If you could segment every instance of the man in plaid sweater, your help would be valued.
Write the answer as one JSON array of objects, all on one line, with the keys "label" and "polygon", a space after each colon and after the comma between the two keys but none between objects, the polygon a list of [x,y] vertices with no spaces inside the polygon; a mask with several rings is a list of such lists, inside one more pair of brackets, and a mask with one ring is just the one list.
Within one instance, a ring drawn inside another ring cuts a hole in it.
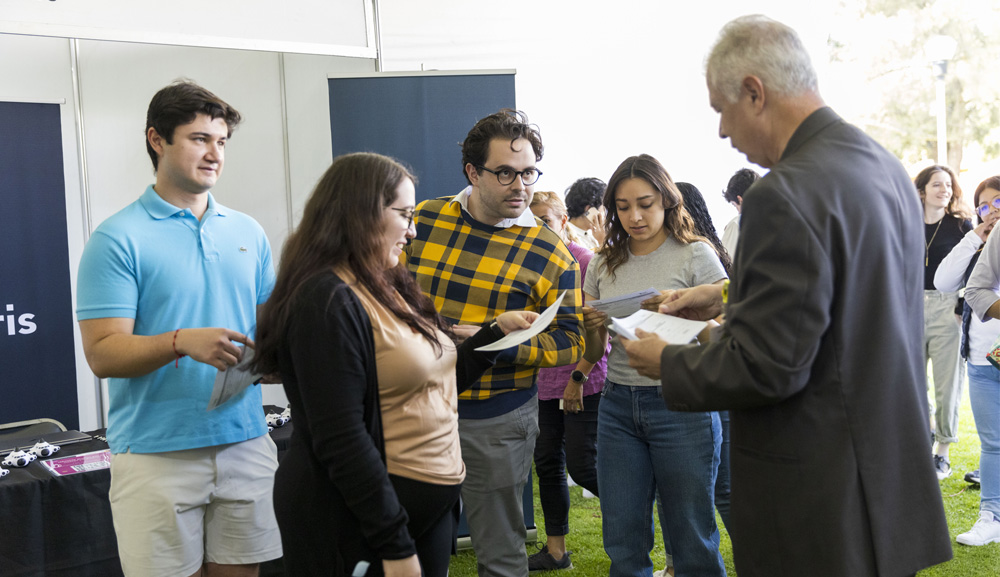
[{"label": "man in plaid sweater", "polygon": [[504,109],[477,122],[463,143],[463,166],[470,185],[456,196],[426,201],[418,205],[415,218],[417,235],[407,247],[407,265],[443,316],[460,325],[486,325],[508,309],[542,311],[567,292],[550,327],[525,343],[501,352],[496,364],[472,388],[460,395],[458,410],[462,455],[468,472],[461,492],[481,576],[524,577],[528,572],[524,545],[526,532],[523,520],[522,494],[530,473],[538,425],[536,376],[539,368],[577,363],[584,349],[579,265],[557,235],[527,211],[533,192],[532,186],[542,174],[534,164],[544,155],[540,134],[522,112]]}]

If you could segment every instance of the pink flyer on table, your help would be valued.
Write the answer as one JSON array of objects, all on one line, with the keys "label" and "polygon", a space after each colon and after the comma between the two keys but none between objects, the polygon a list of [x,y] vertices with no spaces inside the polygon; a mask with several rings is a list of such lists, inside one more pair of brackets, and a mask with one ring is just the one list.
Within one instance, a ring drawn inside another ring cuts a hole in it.
[{"label": "pink flyer on table", "polygon": [[45,460],[40,462],[56,476],[63,476],[92,471],[106,469],[110,468],[110,449],[104,449],[104,450]]}]

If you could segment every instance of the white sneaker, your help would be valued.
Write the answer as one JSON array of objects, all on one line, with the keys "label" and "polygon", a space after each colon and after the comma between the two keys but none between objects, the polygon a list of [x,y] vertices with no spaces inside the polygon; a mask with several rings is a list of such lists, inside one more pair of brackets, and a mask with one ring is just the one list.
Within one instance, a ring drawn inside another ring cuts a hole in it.
[{"label": "white sneaker", "polygon": [[991,511],[981,511],[979,518],[970,531],[959,535],[956,539],[958,543],[970,546],[981,546],[989,543],[1000,542],[1000,521]]}]

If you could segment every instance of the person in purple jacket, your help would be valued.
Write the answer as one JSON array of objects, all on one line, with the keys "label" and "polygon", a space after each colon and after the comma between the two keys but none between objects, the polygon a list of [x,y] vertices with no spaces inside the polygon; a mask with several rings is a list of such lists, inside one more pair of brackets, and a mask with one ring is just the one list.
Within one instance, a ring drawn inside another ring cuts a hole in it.
[{"label": "person in purple jacket", "polygon": [[[571,568],[570,552],[566,550],[565,535],[570,531],[568,518],[570,499],[566,476],[566,469],[576,483],[595,495],[599,495],[596,468],[597,417],[601,391],[607,371],[605,351],[601,351],[601,358],[596,364],[588,360],[587,352],[577,364],[540,370],[538,375],[539,433],[534,452],[534,460],[539,483],[539,494],[545,522],[546,544],[541,550],[529,557],[529,572]],[[530,205],[532,213],[561,237],[581,266],[581,287],[594,252],[576,242],[567,224],[569,218],[566,206],[556,192],[535,192]]]}]

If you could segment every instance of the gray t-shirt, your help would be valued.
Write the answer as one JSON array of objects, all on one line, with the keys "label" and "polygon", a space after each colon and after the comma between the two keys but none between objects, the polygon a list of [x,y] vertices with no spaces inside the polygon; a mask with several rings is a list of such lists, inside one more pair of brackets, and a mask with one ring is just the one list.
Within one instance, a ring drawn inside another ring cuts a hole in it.
[{"label": "gray t-shirt", "polygon": [[[608,273],[603,255],[597,254],[590,263],[585,281],[584,292],[595,299],[604,299],[652,288],[659,290],[684,288],[713,283],[728,277],[714,250],[707,244],[700,241],[684,244],[670,235],[663,244],[650,254],[638,256],[630,253],[628,261],[618,267],[614,278]],[[612,340],[612,348],[609,354],[607,380],[623,385],[636,386],[658,386],[661,382],[641,376],[629,365],[627,356],[617,337]]]}]

